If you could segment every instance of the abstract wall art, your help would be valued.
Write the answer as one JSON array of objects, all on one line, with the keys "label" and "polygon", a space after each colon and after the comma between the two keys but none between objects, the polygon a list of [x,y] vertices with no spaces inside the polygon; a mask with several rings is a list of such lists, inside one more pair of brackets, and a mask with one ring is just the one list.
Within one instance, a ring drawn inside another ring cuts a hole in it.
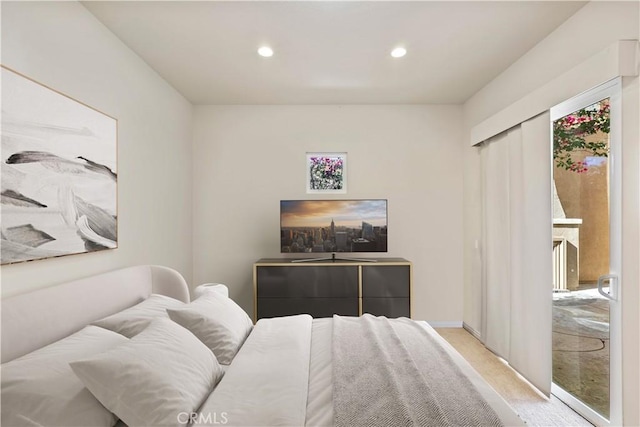
[{"label": "abstract wall art", "polygon": [[307,193],[346,193],[346,171],[347,153],[307,153]]},{"label": "abstract wall art", "polygon": [[117,248],[117,120],[86,105],[3,66],[2,70],[1,169],[1,263],[6,264]]}]

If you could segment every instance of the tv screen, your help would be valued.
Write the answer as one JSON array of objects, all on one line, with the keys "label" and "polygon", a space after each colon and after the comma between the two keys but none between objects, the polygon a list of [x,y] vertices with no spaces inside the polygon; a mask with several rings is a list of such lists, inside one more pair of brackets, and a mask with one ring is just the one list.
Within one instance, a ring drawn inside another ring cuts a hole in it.
[{"label": "tv screen", "polygon": [[387,252],[387,200],[378,199],[368,200],[281,200],[280,226],[281,230],[281,253],[325,253],[348,252]]}]

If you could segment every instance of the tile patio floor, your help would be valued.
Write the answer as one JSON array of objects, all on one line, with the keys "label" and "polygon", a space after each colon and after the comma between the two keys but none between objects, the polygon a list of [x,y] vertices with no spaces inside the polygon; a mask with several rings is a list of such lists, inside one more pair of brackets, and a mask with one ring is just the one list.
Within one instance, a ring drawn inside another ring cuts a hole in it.
[{"label": "tile patio floor", "polygon": [[608,419],[609,413],[609,302],[599,295],[595,288],[571,292],[554,294],[553,307],[553,381]]}]

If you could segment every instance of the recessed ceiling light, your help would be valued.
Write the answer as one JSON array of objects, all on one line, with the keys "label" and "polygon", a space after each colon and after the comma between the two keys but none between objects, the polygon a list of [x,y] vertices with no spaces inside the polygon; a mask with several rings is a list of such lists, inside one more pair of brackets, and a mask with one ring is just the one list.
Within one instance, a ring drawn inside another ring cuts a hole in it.
[{"label": "recessed ceiling light", "polygon": [[258,54],[264,57],[269,57],[273,56],[274,52],[273,51],[270,47],[266,46],[263,46],[258,49]]},{"label": "recessed ceiling light", "polygon": [[395,58],[399,58],[405,56],[407,52],[405,48],[401,47],[397,47],[391,51],[391,56]]}]

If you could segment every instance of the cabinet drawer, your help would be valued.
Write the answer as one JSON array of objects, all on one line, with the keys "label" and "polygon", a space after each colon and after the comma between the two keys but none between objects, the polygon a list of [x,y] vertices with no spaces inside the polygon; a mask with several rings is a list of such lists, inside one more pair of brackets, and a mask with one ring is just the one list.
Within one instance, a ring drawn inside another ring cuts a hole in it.
[{"label": "cabinet drawer", "polygon": [[363,313],[369,313],[376,316],[385,316],[389,318],[406,317],[410,317],[410,299],[408,298],[363,298],[362,305],[362,309]]},{"label": "cabinet drawer", "polygon": [[362,267],[362,297],[398,297],[409,298],[410,294],[410,266],[406,265],[382,266],[371,266],[367,265]]},{"label": "cabinet drawer", "polygon": [[259,298],[257,300],[257,319],[263,318],[276,317],[300,314],[308,314],[315,318],[326,317],[331,317],[335,314],[346,316],[358,316],[358,298]]},{"label": "cabinet drawer", "polygon": [[358,266],[256,266],[257,278],[257,298],[266,297],[270,298],[285,297],[296,298],[300,297],[313,298],[333,298],[358,297]]}]

